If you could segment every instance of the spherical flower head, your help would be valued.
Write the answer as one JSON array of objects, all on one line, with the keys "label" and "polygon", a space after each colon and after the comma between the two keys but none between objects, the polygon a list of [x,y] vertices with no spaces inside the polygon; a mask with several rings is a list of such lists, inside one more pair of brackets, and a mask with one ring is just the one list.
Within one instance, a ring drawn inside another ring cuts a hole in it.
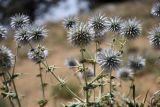
[{"label": "spherical flower head", "polygon": [[142,25],[141,27],[140,21],[136,20],[136,18],[132,19],[127,20],[129,21],[125,21],[122,25],[121,35],[130,40],[133,39],[134,39],[140,36],[142,29]]},{"label": "spherical flower head", "polygon": [[132,80],[134,75],[132,69],[131,69],[127,67],[123,67],[117,70],[117,74],[118,78],[122,79],[123,80]]},{"label": "spherical flower head", "polygon": [[47,31],[44,26],[39,26],[33,25],[35,26],[30,26],[30,31],[29,29],[30,36],[30,40],[33,42],[40,42],[44,40],[45,37],[46,39],[47,35]]},{"label": "spherical flower head", "polygon": [[26,15],[20,14],[16,14],[16,15],[11,17],[11,23],[10,24],[13,29],[17,29],[27,26],[30,22],[28,21],[30,21],[28,16]]},{"label": "spherical flower head", "polygon": [[85,79],[85,75],[87,79],[92,79],[90,78],[94,77],[94,70],[93,69],[89,67],[90,68],[87,68],[85,72],[82,72],[82,78]]},{"label": "spherical flower head", "polygon": [[151,10],[151,14],[155,16],[160,16],[160,2],[158,2],[154,4]]},{"label": "spherical flower head", "polygon": [[69,17],[65,19],[64,18],[63,24],[65,29],[68,30],[69,30],[77,26],[79,22],[79,19],[76,17]]},{"label": "spherical flower head", "polygon": [[94,33],[93,35],[93,39],[95,42],[100,44],[104,42],[105,40],[107,35],[105,33],[101,32],[97,33]]},{"label": "spherical flower head", "polygon": [[65,66],[66,66],[70,69],[75,68],[79,66],[79,64],[78,60],[72,57],[68,58],[65,60]]},{"label": "spherical flower head", "polygon": [[30,41],[30,37],[31,37],[29,32],[29,28],[28,27],[24,27],[22,28],[18,28],[20,29],[16,30],[15,35],[15,39],[17,43],[23,45],[27,45]]},{"label": "spherical flower head", "polygon": [[99,15],[95,15],[95,16],[90,18],[88,24],[89,24],[89,28],[93,29],[94,32],[101,32],[105,33],[107,30],[107,19],[104,15],[98,14]]},{"label": "spherical flower head", "polygon": [[120,17],[111,17],[113,18],[108,18],[107,23],[107,27],[109,31],[114,32],[120,32],[122,27],[122,21]]},{"label": "spherical flower head", "polygon": [[109,72],[107,71],[111,72],[113,70],[114,70],[118,69],[121,63],[120,57],[121,57],[119,52],[114,50],[111,48],[107,49],[104,49],[99,52],[98,51],[97,58],[97,63],[100,64],[101,67],[103,71]]},{"label": "spherical flower head", "polygon": [[28,58],[31,60],[36,63],[40,63],[44,61],[48,55],[48,50],[44,47],[42,46],[38,46],[38,47],[31,49],[28,53]]},{"label": "spherical flower head", "polygon": [[0,71],[6,71],[10,70],[13,66],[14,62],[14,57],[11,51],[12,50],[10,50],[4,46],[0,47]]},{"label": "spherical flower head", "polygon": [[160,25],[158,26],[153,28],[149,33],[149,40],[151,45],[156,49],[160,49]]},{"label": "spherical flower head", "polygon": [[86,24],[81,23],[75,28],[70,30],[69,32],[68,39],[71,44],[76,47],[80,47],[81,48],[86,46],[90,44],[93,38],[92,36],[92,32],[88,27]]},{"label": "spherical flower head", "polygon": [[145,61],[146,61],[142,56],[136,55],[130,55],[128,59],[128,66],[132,69],[133,69],[135,73],[137,70],[142,70],[143,69],[145,65]]},{"label": "spherical flower head", "polygon": [[2,41],[7,38],[7,29],[1,25],[0,26],[0,41]]}]

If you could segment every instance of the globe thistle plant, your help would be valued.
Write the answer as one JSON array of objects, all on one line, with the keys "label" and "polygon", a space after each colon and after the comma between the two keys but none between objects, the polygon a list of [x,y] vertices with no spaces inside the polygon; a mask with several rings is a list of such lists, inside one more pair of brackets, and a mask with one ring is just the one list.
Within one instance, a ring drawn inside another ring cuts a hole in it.
[{"label": "globe thistle plant", "polygon": [[90,44],[93,39],[92,32],[88,27],[86,24],[81,23],[75,28],[70,30],[69,32],[68,39],[71,44],[76,47],[82,47],[80,48],[85,47]]},{"label": "globe thistle plant", "polygon": [[4,46],[1,46],[0,49],[0,71],[7,71],[11,69],[14,63],[14,57],[11,51],[12,50],[10,50]]},{"label": "globe thistle plant", "polygon": [[30,21],[28,16],[26,15],[21,14],[17,14],[17,15],[11,17],[11,21],[10,24],[13,29],[17,29],[27,26],[30,22],[28,21]]},{"label": "globe thistle plant", "polygon": [[79,64],[78,60],[72,57],[68,58],[65,60],[65,66],[66,66],[70,69],[75,68],[79,66]]},{"label": "globe thistle plant", "polygon": [[0,41],[2,41],[7,38],[7,29],[1,25],[0,26]]},{"label": "globe thistle plant", "polygon": [[103,71],[110,71],[118,69],[121,63],[120,57],[121,57],[119,53],[119,52],[116,51],[110,48],[108,49],[104,49],[97,54],[97,63],[100,64],[101,67]]},{"label": "globe thistle plant", "polygon": [[101,32],[105,33],[107,30],[107,17],[103,16],[105,15],[97,14],[99,15],[95,15],[95,16],[90,18],[88,24],[90,29],[91,29],[96,33],[101,33],[99,32],[103,33]]},{"label": "globe thistle plant", "polygon": [[17,43],[23,45],[27,45],[30,41],[31,36],[29,32],[29,28],[28,27],[24,27],[22,28],[18,28],[20,29],[16,30],[15,35],[15,39]]},{"label": "globe thistle plant", "polygon": [[65,29],[69,30],[77,26],[79,22],[79,19],[76,17],[69,17],[65,19],[64,18],[63,24]]},{"label": "globe thistle plant", "polygon": [[155,27],[149,32],[149,36],[150,44],[156,49],[160,49],[160,25],[156,27]]},{"label": "globe thistle plant", "polygon": [[122,79],[123,80],[132,80],[134,75],[132,69],[131,69],[127,67],[123,67],[117,70],[117,74],[118,78]]},{"label": "globe thistle plant", "polygon": [[120,17],[111,17],[113,18],[108,18],[107,23],[107,27],[109,31],[114,32],[120,32],[120,31],[122,27],[122,21]]},{"label": "globe thistle plant", "polygon": [[136,20],[136,18],[132,19],[130,19],[124,22],[122,25],[121,35],[126,38],[130,40],[133,39],[134,39],[140,36],[142,29],[142,25],[141,27],[140,21]]},{"label": "globe thistle plant", "polygon": [[158,2],[154,4],[151,10],[151,14],[155,16],[160,16],[160,2]]},{"label": "globe thistle plant", "polygon": [[137,70],[142,70],[144,68],[145,64],[145,60],[142,56],[136,55],[130,55],[128,58],[128,66],[132,69],[133,69],[135,73]]},{"label": "globe thistle plant", "polygon": [[84,78],[85,80],[85,77],[86,75],[87,79],[89,79],[93,77],[94,77],[94,73],[93,69],[89,67],[90,68],[87,68],[85,72],[81,72],[83,80]]},{"label": "globe thistle plant", "polygon": [[48,55],[48,50],[46,48],[42,46],[38,46],[38,47],[31,49],[28,53],[28,58],[34,62],[36,63],[40,63],[45,60]]},{"label": "globe thistle plant", "polygon": [[33,42],[41,42],[47,35],[47,30],[43,27],[45,26],[37,26],[33,25],[35,26],[30,26],[30,31],[29,29],[30,36],[30,40]]}]

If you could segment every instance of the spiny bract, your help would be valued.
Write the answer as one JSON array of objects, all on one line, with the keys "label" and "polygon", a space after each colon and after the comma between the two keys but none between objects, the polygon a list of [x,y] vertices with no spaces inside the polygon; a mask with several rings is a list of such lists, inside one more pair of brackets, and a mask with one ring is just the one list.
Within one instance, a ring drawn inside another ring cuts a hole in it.
[{"label": "spiny bract", "polygon": [[2,41],[7,38],[7,29],[1,25],[0,26],[0,41]]},{"label": "spiny bract", "polygon": [[117,70],[117,74],[118,78],[122,79],[123,80],[129,80],[133,79],[133,75],[134,77],[133,73],[132,69],[131,69],[127,67],[123,67]]},{"label": "spiny bract", "polygon": [[155,16],[160,16],[160,2],[158,2],[154,4],[151,10],[151,14]]},{"label": "spiny bract", "polygon": [[64,18],[63,24],[65,29],[69,30],[77,26],[79,22],[79,19],[76,17],[69,17],[65,19]]},{"label": "spiny bract", "polygon": [[67,58],[64,63],[66,67],[67,66],[69,69],[74,68],[79,66],[79,64],[78,60],[72,57],[68,58]]}]

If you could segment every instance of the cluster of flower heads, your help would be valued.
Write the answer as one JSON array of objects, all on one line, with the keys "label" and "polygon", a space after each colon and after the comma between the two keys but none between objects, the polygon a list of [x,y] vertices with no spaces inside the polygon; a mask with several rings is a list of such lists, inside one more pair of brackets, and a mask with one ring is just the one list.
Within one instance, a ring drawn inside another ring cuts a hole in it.
[{"label": "cluster of flower heads", "polygon": [[63,23],[66,30],[67,28],[68,32],[68,39],[71,44],[76,47],[84,47],[91,43],[92,41],[100,43],[104,41],[106,37],[106,33],[110,31],[110,32],[114,32],[120,34],[122,38],[123,37],[130,40],[139,37],[141,34],[142,29],[140,21],[135,18],[126,20],[126,21],[123,20],[119,17],[111,17],[109,18],[103,15],[99,14],[94,16],[88,19],[90,20],[85,24],[80,22],[78,18],[72,17],[68,17],[70,18],[65,19]]},{"label": "cluster of flower heads", "polygon": [[153,6],[151,10],[151,14],[155,16],[160,16],[160,2],[156,2]]}]

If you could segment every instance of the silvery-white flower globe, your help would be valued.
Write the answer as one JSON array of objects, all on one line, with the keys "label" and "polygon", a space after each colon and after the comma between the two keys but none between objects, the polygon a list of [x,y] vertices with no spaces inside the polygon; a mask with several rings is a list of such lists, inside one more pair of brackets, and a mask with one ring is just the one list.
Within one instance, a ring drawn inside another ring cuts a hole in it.
[{"label": "silvery-white flower globe", "polygon": [[64,65],[65,63],[65,67],[66,66],[70,69],[75,68],[79,66],[79,64],[78,60],[73,57],[68,58],[66,59]]},{"label": "silvery-white flower globe", "polygon": [[134,75],[133,70],[131,68],[127,67],[121,67],[123,68],[119,68],[117,71],[117,74],[118,78],[122,79],[123,80],[132,80]]},{"label": "silvery-white flower globe", "polygon": [[156,49],[160,49],[160,25],[158,26],[153,28],[149,33],[149,37],[148,37],[151,45]]},{"label": "silvery-white flower globe", "polygon": [[130,19],[124,22],[122,25],[121,35],[126,38],[130,40],[133,39],[134,39],[140,36],[141,34],[142,29],[142,25],[141,25],[140,21],[138,21],[135,17],[134,19]]},{"label": "silvery-white flower globe", "polygon": [[63,22],[64,28],[68,30],[69,30],[77,26],[79,22],[79,19],[76,17],[67,17],[69,18],[65,18]]},{"label": "silvery-white flower globe", "polygon": [[107,17],[105,17],[105,16],[101,14],[98,14],[94,16],[89,19],[88,24],[90,29],[94,29],[92,30],[96,33],[101,33],[99,32],[104,33],[107,31]]},{"label": "silvery-white flower globe", "polygon": [[0,25],[0,41],[2,41],[7,38],[7,30],[4,26]]},{"label": "silvery-white flower globe", "polygon": [[107,48],[109,49],[104,49],[99,52],[98,51],[97,58],[97,63],[101,66],[102,70],[107,72],[107,71],[111,72],[112,70],[116,70],[120,67],[121,61],[120,57],[121,57],[119,52],[115,50],[111,49],[113,48]]},{"label": "silvery-white flower globe", "polygon": [[48,55],[48,50],[46,48],[42,46],[38,46],[38,47],[31,49],[28,53],[28,58],[34,62],[36,63],[40,63],[45,60]]},{"label": "silvery-white flower globe", "polygon": [[71,29],[68,33],[69,33],[68,36],[68,40],[73,46],[83,48],[81,47],[85,47],[91,43],[93,39],[92,31],[90,30],[86,24],[80,23],[80,24],[75,27],[76,28]]},{"label": "silvery-white flower globe", "polygon": [[1,46],[0,49],[0,71],[2,72],[3,71],[4,72],[9,70],[13,67],[14,63],[14,57],[10,49],[6,48],[5,46]]},{"label": "silvery-white flower globe", "polygon": [[18,29],[23,27],[28,26],[28,25],[30,22],[29,17],[26,15],[20,14],[16,14],[16,15],[11,17],[11,21],[10,24],[13,29]]},{"label": "silvery-white flower globe", "polygon": [[151,10],[151,14],[155,16],[160,16],[160,2],[158,2],[154,4]]},{"label": "silvery-white flower globe", "polygon": [[133,54],[134,55],[130,55],[128,58],[128,66],[132,69],[133,69],[135,73],[137,70],[142,70],[145,66],[146,60],[141,56]]},{"label": "silvery-white flower globe", "polygon": [[116,32],[120,32],[122,27],[122,19],[119,17],[110,17],[109,19],[108,17],[107,23],[107,27],[109,31]]}]

